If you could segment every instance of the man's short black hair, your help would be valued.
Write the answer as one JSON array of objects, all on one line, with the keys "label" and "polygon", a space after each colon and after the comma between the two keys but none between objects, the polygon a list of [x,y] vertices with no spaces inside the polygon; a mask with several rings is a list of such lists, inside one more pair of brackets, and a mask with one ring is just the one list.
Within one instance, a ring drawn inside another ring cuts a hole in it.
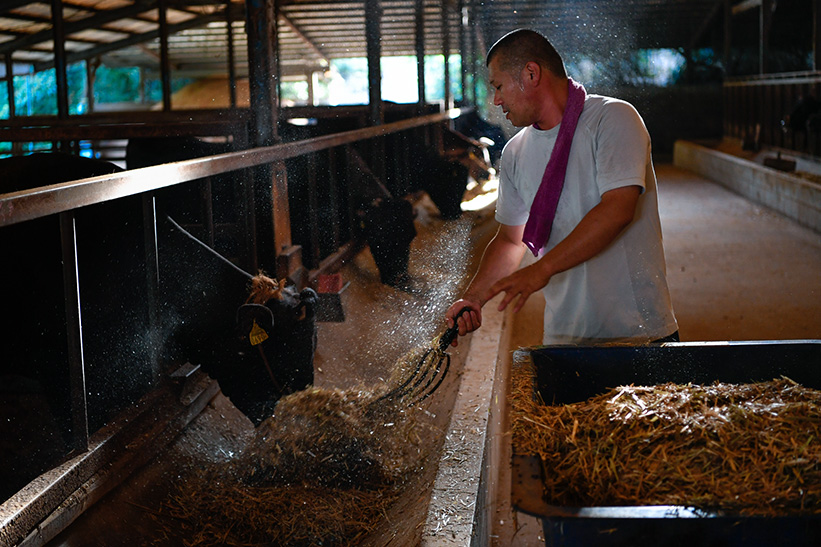
[{"label": "man's short black hair", "polygon": [[510,72],[518,72],[525,66],[527,62],[534,61],[555,75],[562,77],[567,77],[563,59],[546,37],[535,31],[528,29],[518,29],[508,33],[498,40],[489,50],[487,56],[487,65],[495,57],[499,57],[499,67],[503,70]]}]

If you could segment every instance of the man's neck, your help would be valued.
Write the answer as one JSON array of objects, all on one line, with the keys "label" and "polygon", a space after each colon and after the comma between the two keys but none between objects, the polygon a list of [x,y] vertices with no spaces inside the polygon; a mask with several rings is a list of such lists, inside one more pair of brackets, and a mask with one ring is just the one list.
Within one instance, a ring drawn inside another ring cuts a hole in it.
[{"label": "man's neck", "polygon": [[551,77],[545,82],[547,86],[543,92],[543,107],[540,112],[538,119],[534,125],[541,130],[546,130],[554,128],[560,124],[568,101],[568,82],[567,78],[557,77]]}]

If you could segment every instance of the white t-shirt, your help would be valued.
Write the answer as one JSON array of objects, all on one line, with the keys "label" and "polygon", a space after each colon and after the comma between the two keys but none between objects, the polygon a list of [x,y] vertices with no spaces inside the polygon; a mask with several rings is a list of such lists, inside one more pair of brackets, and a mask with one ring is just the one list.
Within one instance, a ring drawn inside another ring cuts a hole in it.
[{"label": "white t-shirt", "polygon": [[[642,188],[634,220],[609,247],[593,258],[552,278],[543,290],[546,301],[543,344],[644,343],[667,336],[677,330],[666,280],[666,272],[658,210],[655,174],[652,163],[650,138],[642,119],[632,105],[616,99],[588,94],[574,134],[564,184],[550,236],[543,252],[550,250],[570,233],[607,191],[636,184]],[[518,133],[506,144],[500,164],[500,186],[495,218],[502,224],[517,226],[525,224],[559,130],[558,126],[544,132],[529,126]]]}]

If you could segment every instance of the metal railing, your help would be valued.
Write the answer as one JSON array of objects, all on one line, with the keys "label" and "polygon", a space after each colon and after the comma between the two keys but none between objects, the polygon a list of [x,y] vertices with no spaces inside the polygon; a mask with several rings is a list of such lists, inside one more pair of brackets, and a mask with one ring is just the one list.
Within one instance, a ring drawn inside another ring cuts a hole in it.
[{"label": "metal railing", "polygon": [[[165,188],[201,179],[297,158],[309,158],[325,151],[329,153],[369,141],[374,142],[390,137],[399,138],[391,150],[397,150],[407,139],[424,138],[435,145],[437,127],[459,117],[463,110],[455,109],[445,112],[412,118],[377,126],[331,134],[306,140],[215,155],[34,188],[0,195],[0,229],[54,215],[59,218],[67,331],[71,436],[70,448],[77,454],[89,451],[89,417],[83,348],[82,313],[77,249],[78,243],[75,215],[77,209],[131,196],[141,195],[144,224],[146,277],[149,331],[160,324],[157,314],[158,305],[150,303],[158,297],[160,276],[157,241],[157,206],[154,193]],[[16,503],[7,522],[0,518],[0,536],[21,534],[29,521],[37,522],[50,513],[61,501],[61,496],[44,496],[32,483],[15,497]],[[95,456],[90,458],[82,477],[62,475],[43,487],[51,492],[70,492],[97,469],[108,464]],[[314,273],[326,267],[334,259],[315,245],[307,263]],[[409,166],[394,165],[390,171],[395,179],[394,190],[401,191],[404,187],[401,178],[415,175]],[[154,339],[150,358],[153,362],[142,365],[152,368],[154,386],[160,376],[158,339]],[[294,222],[310,223],[309,237],[315,237],[317,217],[294,219]],[[389,159],[396,163],[409,162],[406,152]],[[345,232],[338,229],[335,242],[351,248],[350,241],[339,241]],[[314,159],[312,178],[325,176],[316,169],[319,163]],[[332,167],[351,170],[352,166],[328,163]],[[428,131],[423,135],[407,135],[418,130]],[[341,161],[347,161],[352,156],[346,152]],[[38,503],[28,504],[27,499],[39,499]],[[117,374],[116,369],[106,373]]]}]

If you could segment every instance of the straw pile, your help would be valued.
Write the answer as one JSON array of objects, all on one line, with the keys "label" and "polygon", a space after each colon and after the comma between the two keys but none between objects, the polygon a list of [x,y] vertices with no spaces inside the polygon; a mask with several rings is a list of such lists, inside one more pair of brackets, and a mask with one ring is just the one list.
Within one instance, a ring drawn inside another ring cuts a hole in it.
[{"label": "straw pile", "polygon": [[821,392],[803,387],[785,378],[762,383],[742,384],[624,386],[577,404],[550,406],[534,401],[532,371],[522,370],[514,375],[512,411],[513,446],[516,453],[537,455],[543,460],[545,500],[552,505],[581,506],[634,505],[681,505],[745,515],[821,514]]},{"label": "straw pile", "polygon": [[417,418],[419,410],[377,401],[377,396],[365,391],[310,388],[285,397],[279,401],[274,415],[258,426],[254,439],[239,458],[221,467],[197,470],[190,479],[181,482],[156,517],[168,535],[188,546],[225,545],[356,545],[385,519],[387,510],[401,494],[403,483],[423,465],[432,442],[433,428]]}]

